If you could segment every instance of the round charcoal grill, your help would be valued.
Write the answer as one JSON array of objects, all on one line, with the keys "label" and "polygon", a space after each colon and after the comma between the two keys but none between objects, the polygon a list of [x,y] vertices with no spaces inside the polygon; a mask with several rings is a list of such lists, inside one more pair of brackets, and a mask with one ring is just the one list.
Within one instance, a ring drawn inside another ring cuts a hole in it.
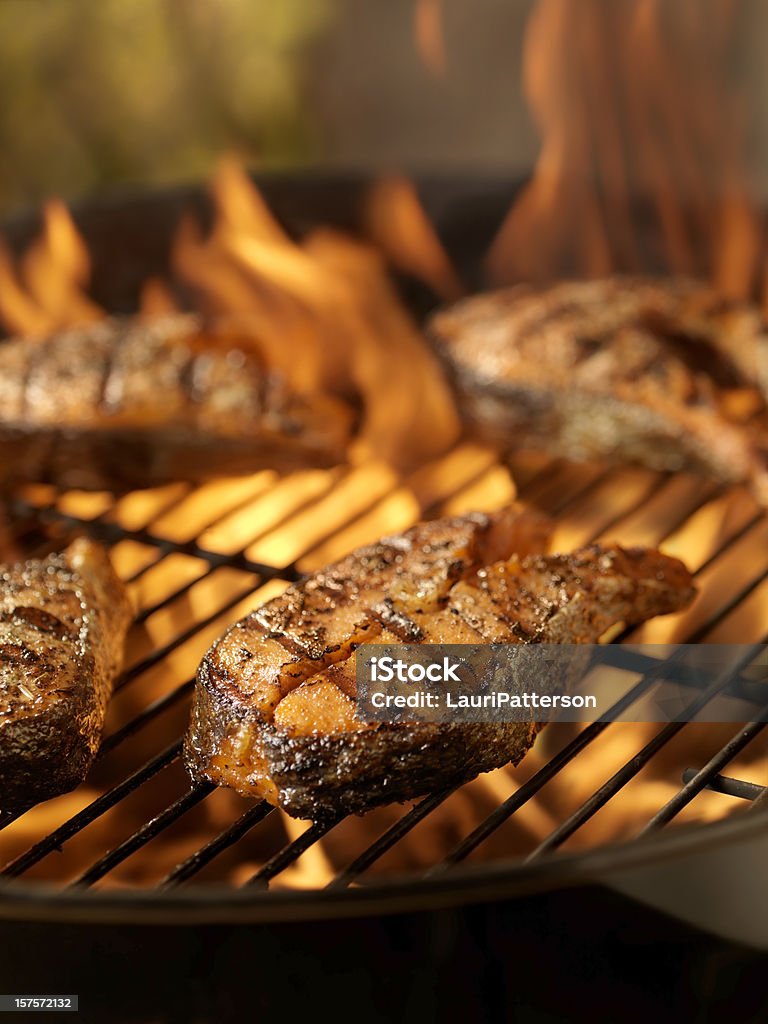
[{"label": "round charcoal grill", "polygon": [[[270,806],[189,782],[179,760],[196,663],[226,625],[294,579],[378,535],[404,528],[414,518],[500,506],[513,494],[509,474],[488,452],[464,441],[453,452],[403,481],[378,480],[372,466],[308,472],[280,479],[270,473],[194,487],[181,484],[115,498],[31,487],[7,497],[8,539],[23,553],[47,553],[81,532],[108,544],[140,607],[97,764],[81,790],[23,813],[0,816],[0,919],[13,937],[3,983],[32,969],[44,944],[47,964],[69,962],[60,942],[90,943],[91,972],[110,979],[99,998],[120,987],[118,975],[97,957],[105,927],[118,949],[134,934],[129,956],[163,960],[157,977],[213,971],[207,955],[174,930],[193,924],[215,936],[261,936],[266,950],[277,939],[296,952],[296,943],[337,941],[378,955],[409,934],[443,970],[448,962],[446,932],[488,942],[501,921],[525,921],[529,938],[542,905],[580,921],[580,935],[591,934],[584,914],[610,935],[612,916],[643,921],[649,904],[666,913],[663,937],[694,924],[689,936],[716,932],[732,941],[768,945],[762,874],[768,840],[763,813],[768,775],[763,718],[768,701],[753,693],[754,720],[742,727],[692,724],[640,725],[629,722],[549,727],[523,765],[404,805],[330,823],[294,823]],[[646,470],[575,466],[537,456],[520,456],[510,468],[520,496],[558,518],[556,546],[565,549],[606,537],[627,544],[663,544],[693,569],[702,594],[690,613],[645,628],[642,637],[656,641],[764,643],[768,627],[768,523],[747,494],[683,475],[665,477]],[[146,278],[167,271],[171,238],[183,210],[208,213],[202,189],[122,196],[75,210],[75,218],[94,259],[93,297],[111,312],[131,311]],[[480,281],[481,255],[513,194],[496,182],[421,181],[420,195],[455,263],[474,286]],[[318,223],[354,229],[368,182],[356,179],[265,181],[264,193],[278,216],[297,234]],[[38,220],[26,216],[8,224],[5,236],[18,251],[34,236]],[[433,301],[421,286],[401,280],[402,293],[418,317]],[[653,670],[637,678],[620,703],[628,712],[655,683]],[[703,708],[718,688],[706,680],[689,687],[690,708]],[[156,927],[176,941],[176,958],[154,937]],[[477,939],[479,913],[486,939]]]}]

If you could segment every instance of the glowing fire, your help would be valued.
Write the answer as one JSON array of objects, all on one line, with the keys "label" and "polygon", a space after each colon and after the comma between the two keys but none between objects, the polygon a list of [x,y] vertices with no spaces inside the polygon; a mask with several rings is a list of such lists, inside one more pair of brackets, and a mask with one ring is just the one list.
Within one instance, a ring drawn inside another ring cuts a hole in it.
[{"label": "glowing fire", "polygon": [[38,335],[100,318],[105,314],[87,297],[86,290],[90,274],[90,262],[87,249],[75,226],[65,205],[57,200],[50,200],[43,209],[43,229],[40,238],[26,251],[17,271],[6,247],[0,244],[0,320],[13,333]]},{"label": "glowing fire", "polygon": [[174,250],[174,265],[180,279],[193,290],[200,309],[220,316],[235,313],[248,319],[274,360],[296,387],[328,389],[344,396],[362,396],[364,416],[356,457],[373,453],[399,465],[416,465],[450,445],[456,439],[458,427],[451,397],[434,360],[391,285],[382,258],[372,247],[331,229],[317,229],[297,244],[283,231],[244,172],[231,161],[223,161],[211,188],[216,216],[213,232],[205,239],[195,224],[187,219],[181,225]]},{"label": "glowing fire", "polygon": [[370,190],[366,212],[369,235],[396,268],[428,285],[437,296],[446,301],[455,301],[465,293],[464,287],[420,201],[413,183],[402,176],[390,176],[379,179]]},{"label": "glowing fire", "polygon": [[[295,243],[275,220],[257,189],[235,161],[223,160],[210,188],[215,214],[214,228],[207,237],[191,217],[181,220],[173,248],[174,279],[194,295],[196,309],[238,322],[257,335],[273,366],[299,390],[323,389],[362,405],[362,423],[352,461],[375,455],[400,468],[413,467],[449,447],[458,437],[458,422],[450,393],[435,360],[392,285],[382,255],[370,245],[331,229],[318,230]],[[84,293],[90,271],[87,251],[65,206],[53,201],[45,207],[42,234],[15,267],[6,249],[0,249],[0,318],[9,332],[39,335],[106,315]],[[425,277],[448,294],[458,294],[460,286],[414,195],[407,211],[421,229],[416,240],[425,250]],[[147,280],[141,298],[141,316],[161,314],[178,309],[174,281]],[[418,259],[413,244],[410,251],[412,265]]]},{"label": "glowing fire", "polygon": [[443,26],[443,17],[442,0],[416,0],[414,11],[414,35],[418,51],[424,64],[435,77],[443,77],[447,71],[447,58]]},{"label": "glowing fire", "polygon": [[[501,507],[517,493],[511,474],[488,450],[456,441],[454,411],[420,335],[391,284],[383,257],[448,300],[461,295],[462,285],[410,182],[384,178],[372,189],[366,216],[372,246],[326,228],[296,242],[286,234],[246,175],[233,161],[223,161],[211,185],[215,224],[208,235],[189,217],[178,226],[169,280],[149,279],[141,292],[140,315],[150,317],[181,308],[180,295],[193,295],[196,309],[247,322],[296,388],[326,388],[363,401],[364,423],[354,465],[342,472],[309,470],[278,481],[274,473],[208,483],[192,491],[179,484],[122,497],[30,490],[32,499],[86,519],[108,514],[123,528],[201,544],[211,550],[310,571],[381,535],[405,528],[421,516]],[[758,278],[759,229],[743,181],[739,98],[721,87],[730,4],[723,4],[712,21],[690,20],[653,0],[611,6],[599,0],[538,0],[526,39],[525,81],[544,142],[535,175],[502,226],[488,264],[496,280],[544,279],[564,273],[597,274],[662,262],[672,270],[708,272],[729,294],[747,293]],[[523,493],[546,509],[577,495],[559,520],[555,546],[564,551],[605,534],[626,544],[658,544],[696,568],[742,528],[745,536],[701,575],[702,597],[689,612],[648,625],[640,636],[661,643],[688,635],[764,562],[768,533],[765,521],[748,529],[756,508],[743,493],[716,494],[679,527],[680,510],[695,506],[704,494],[702,481],[679,475],[648,501],[643,499],[658,478],[642,468],[616,472],[600,483],[596,467],[552,467],[544,483]],[[202,560],[182,553],[164,557],[152,546],[124,539],[112,553],[146,618],[129,639],[129,664],[174,641],[203,619],[211,620],[113,698],[107,733],[113,732],[192,676],[205,649],[228,624],[277,592],[274,581],[251,594],[252,576],[229,567],[207,574]],[[41,237],[17,263],[0,247],[0,321],[10,333],[37,335],[104,315],[87,296],[89,256],[63,204],[47,205]],[[527,853],[649,739],[659,727],[632,723],[613,726],[527,804],[478,853],[489,859]],[[519,768],[483,775],[453,796],[375,866],[383,872],[432,864],[527,779],[580,727],[549,727]],[[573,837],[572,848],[633,836],[679,787],[682,769],[703,764],[735,728],[688,726],[640,775]],[[148,760],[186,725],[184,703],[108,757],[77,792],[34,809],[0,835],[5,862]],[[45,860],[30,876],[64,881],[178,797],[187,782],[175,767]],[[237,796],[218,790],[169,832],[110,874],[105,884],[140,885],[155,882],[243,812]],[[362,819],[348,819],[296,863],[280,882],[300,887],[320,886],[404,812],[387,806]],[[276,812],[235,850],[217,859],[206,878],[245,881],[283,842],[306,828]],[[768,608],[768,584],[763,584],[707,638],[743,642],[761,638]],[[422,0],[416,9],[419,46],[433,72],[445,72],[439,0]],[[662,241],[661,252],[646,253],[637,234],[632,198],[638,189],[652,198],[652,219]],[[740,806],[716,793],[704,793],[679,816],[681,821],[720,817]],[[755,743],[728,770],[762,784],[768,781],[768,761]],[[541,458],[516,462],[521,482],[534,479]],[[682,64],[671,37],[701,56]],[[613,88],[607,69],[620,69],[621,88]],[[578,498],[585,477],[597,485]]]},{"label": "glowing fire", "polygon": [[[666,4],[658,0],[633,0],[617,5],[600,1],[538,0],[528,26],[524,52],[524,86],[543,143],[533,178],[503,224],[488,259],[494,281],[543,280],[562,275],[597,276],[616,270],[633,271],[663,268],[710,278],[730,296],[747,296],[762,282],[760,220],[748,188],[744,160],[745,110],[743,100],[729,78],[730,43],[738,6],[727,2],[708,5],[706,18],[686,4]],[[637,199],[648,201],[641,214],[644,223],[638,232]]]}]

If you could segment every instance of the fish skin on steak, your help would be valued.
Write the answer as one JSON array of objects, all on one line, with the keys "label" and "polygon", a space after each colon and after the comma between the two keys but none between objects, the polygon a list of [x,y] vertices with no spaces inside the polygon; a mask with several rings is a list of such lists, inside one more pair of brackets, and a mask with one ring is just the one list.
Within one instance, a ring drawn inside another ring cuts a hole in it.
[{"label": "fish skin on steak", "polygon": [[730,417],[724,400],[729,392],[749,387],[768,397],[768,333],[760,310],[748,303],[729,300],[705,285],[686,279],[615,278],[567,282],[539,288],[523,285],[471,297],[433,315],[427,334],[451,375],[463,419],[475,436],[507,450],[530,447],[577,460],[601,459],[637,463],[662,471],[692,470],[726,484],[747,482],[762,505],[768,504],[768,435]]},{"label": "fish skin on steak", "polygon": [[45,339],[17,338],[0,344],[0,484],[32,480],[68,488],[126,490],[181,479],[197,480],[270,468],[280,471],[334,465],[343,460],[351,434],[353,414],[345,402],[329,396],[295,392],[258,349],[257,341],[243,325],[207,322],[192,313],[143,320],[136,318],[111,319],[64,331]]},{"label": "fish skin on steak", "polygon": [[592,547],[569,555],[545,555],[550,531],[534,514],[514,507],[494,516],[472,515],[426,523],[358,551],[290,588],[231,628],[207,653],[199,670],[190,726],[185,743],[185,760],[193,779],[229,786],[245,796],[263,797],[298,818],[328,818],[343,813],[359,813],[379,804],[408,799],[520,759],[532,745],[541,726],[533,722],[475,723],[365,723],[356,716],[355,651],[364,643],[450,643],[595,642],[613,623],[634,623],[684,607],[695,595],[691,577],[682,564],[655,551]]},{"label": "fish skin on steak", "polygon": [[62,553],[0,569],[0,810],[17,809],[68,791],[84,780],[99,746],[107,705],[122,660],[124,639],[133,614],[125,587],[115,574],[105,550],[85,539],[78,539]]}]

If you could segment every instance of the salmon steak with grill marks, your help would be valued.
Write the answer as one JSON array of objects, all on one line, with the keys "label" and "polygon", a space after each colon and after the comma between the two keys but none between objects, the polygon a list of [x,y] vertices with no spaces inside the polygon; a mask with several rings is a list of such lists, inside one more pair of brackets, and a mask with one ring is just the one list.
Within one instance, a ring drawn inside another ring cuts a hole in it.
[{"label": "salmon steak with grill marks", "polygon": [[420,524],[398,536],[386,538],[297,583],[232,627],[208,652],[199,669],[190,727],[185,742],[185,760],[193,779],[231,787],[243,795],[264,798],[296,817],[320,819],[361,812],[378,804],[405,800],[506,764],[519,762],[533,743],[540,727],[536,722],[423,723],[362,721],[356,707],[356,658],[368,643],[594,643],[616,622],[632,624],[685,607],[695,595],[691,577],[681,562],[652,550],[591,547],[568,555],[547,555],[551,524],[536,513],[514,506],[494,515],[472,514]]},{"label": "salmon steak with grill marks", "polygon": [[66,488],[122,490],[147,487],[178,479],[201,480],[212,476],[241,474],[268,468],[281,471],[335,465],[344,459],[355,417],[345,402],[330,396],[293,389],[271,363],[250,330],[204,320],[193,314],[152,319],[106,320],[41,339],[19,338],[0,344],[0,484],[28,480],[50,483]]},{"label": "salmon steak with grill marks", "polygon": [[70,790],[84,780],[99,746],[108,701],[122,660],[124,639],[133,615],[129,599],[103,548],[83,538],[73,543],[63,553],[0,570],[0,810],[16,809]]},{"label": "salmon steak with grill marks", "polygon": [[768,431],[733,416],[734,400],[752,395],[763,415],[768,394],[768,335],[761,312],[749,303],[728,300],[707,286],[685,279],[660,280],[616,277],[602,280],[561,283],[539,289],[525,285],[471,297],[435,314],[427,332],[452,377],[464,422],[476,436],[502,449],[538,448],[566,458],[636,463],[661,471],[691,470],[726,484],[748,483],[761,504],[768,505]]}]

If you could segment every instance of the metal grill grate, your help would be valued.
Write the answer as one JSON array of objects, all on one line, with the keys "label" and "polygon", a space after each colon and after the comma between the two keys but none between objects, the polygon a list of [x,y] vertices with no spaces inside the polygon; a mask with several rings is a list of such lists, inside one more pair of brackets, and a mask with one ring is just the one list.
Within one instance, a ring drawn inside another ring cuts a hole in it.
[{"label": "metal grill grate", "polygon": [[[1,877],[53,882],[62,889],[116,886],[163,891],[203,880],[266,888],[272,885],[341,889],[408,869],[430,878],[445,874],[467,859],[534,861],[565,847],[576,850],[653,832],[672,821],[719,817],[766,793],[761,781],[766,766],[758,740],[766,724],[756,720],[724,736],[721,728],[673,723],[640,729],[621,723],[549,728],[521,767],[430,795],[410,806],[376,810],[363,818],[311,824],[293,822],[266,804],[249,802],[209,786],[190,786],[180,767],[181,739],[197,661],[224,627],[286,583],[369,539],[403,528],[417,517],[501,505],[512,495],[508,473],[483,450],[465,445],[403,484],[376,466],[301,474],[279,481],[269,474],[194,488],[181,485],[118,499],[33,488],[11,501],[9,538],[19,551],[40,553],[58,547],[74,532],[85,532],[111,546],[116,565],[139,599],[140,610],[129,647],[130,660],[117,688],[104,741],[91,777],[76,793],[0,820]],[[693,612],[642,630],[647,639],[765,641],[761,627],[768,602],[768,523],[743,492],[723,492],[695,478],[661,476],[642,470],[609,471],[528,458],[512,467],[521,497],[558,516],[557,546],[563,549],[607,536],[625,543],[658,543],[689,561],[703,592]],[[580,774],[570,804],[561,793],[542,799],[574,765]],[[650,669],[616,706],[628,709],[654,685]],[[643,798],[630,814],[610,811],[633,786],[644,785]],[[691,691],[691,707],[701,708],[727,680]],[[750,781],[722,774],[738,768]]]}]

